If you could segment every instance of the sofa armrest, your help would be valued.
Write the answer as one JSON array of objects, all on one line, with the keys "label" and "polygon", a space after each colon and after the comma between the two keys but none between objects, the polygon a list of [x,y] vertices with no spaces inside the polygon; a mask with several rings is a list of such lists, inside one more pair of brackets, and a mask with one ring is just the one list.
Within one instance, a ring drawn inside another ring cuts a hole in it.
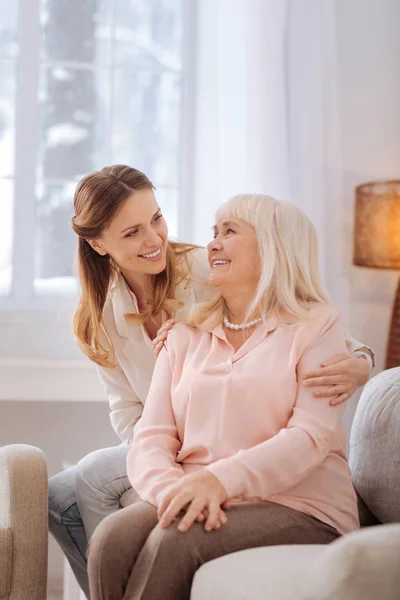
[{"label": "sofa armrest", "polygon": [[37,448],[30,446],[19,444],[0,447],[0,520],[5,528],[11,530],[12,546],[12,563],[10,600],[46,600],[48,531],[47,524],[47,498],[48,482],[46,461],[43,453]]},{"label": "sofa armrest", "polygon": [[352,600],[356,599],[369,600],[393,600],[399,598],[400,580],[399,560],[400,552],[400,524],[370,526],[345,535],[326,546],[324,550],[320,555],[311,565],[305,576],[300,596],[301,600]]}]

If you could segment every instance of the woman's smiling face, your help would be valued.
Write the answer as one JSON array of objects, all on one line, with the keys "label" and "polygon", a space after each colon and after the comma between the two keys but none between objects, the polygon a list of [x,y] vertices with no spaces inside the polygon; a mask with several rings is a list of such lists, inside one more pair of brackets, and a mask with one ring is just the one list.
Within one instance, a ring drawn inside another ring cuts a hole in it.
[{"label": "woman's smiling face", "polygon": [[232,290],[232,286],[245,287],[249,289],[256,289],[260,275],[260,264],[258,247],[255,230],[247,222],[237,219],[220,219],[214,226],[214,238],[208,245],[208,254],[211,271],[209,283],[221,291],[226,285]]},{"label": "woman's smiling face", "polygon": [[162,272],[166,267],[166,254],[168,242],[168,229],[152,189],[141,189],[132,192],[99,239],[90,241],[93,248],[100,254],[104,255],[108,254],[119,267],[123,273],[141,273],[153,275]]}]

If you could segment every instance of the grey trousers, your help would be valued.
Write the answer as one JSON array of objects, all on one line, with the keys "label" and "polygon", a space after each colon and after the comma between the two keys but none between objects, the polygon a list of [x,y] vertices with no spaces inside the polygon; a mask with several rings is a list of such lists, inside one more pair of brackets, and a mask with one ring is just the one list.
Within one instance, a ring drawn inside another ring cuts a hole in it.
[{"label": "grey trousers", "polygon": [[272,502],[250,502],[233,505],[227,513],[228,522],[218,530],[206,532],[203,524],[195,522],[187,532],[182,533],[177,530],[177,522],[173,522],[168,529],[164,529],[158,524],[156,510],[152,505],[140,500],[135,503],[106,518],[97,528],[89,544],[88,566],[91,600],[189,600],[192,581],[196,570],[203,564],[218,557],[237,551],[262,546],[286,544],[319,544],[330,543],[340,535],[334,528],[308,515]]}]

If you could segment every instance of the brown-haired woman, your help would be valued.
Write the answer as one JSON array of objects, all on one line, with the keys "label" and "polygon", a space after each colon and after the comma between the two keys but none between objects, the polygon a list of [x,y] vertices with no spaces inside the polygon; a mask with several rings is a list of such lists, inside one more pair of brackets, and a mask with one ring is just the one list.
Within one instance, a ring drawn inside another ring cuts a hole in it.
[{"label": "brown-haired woman", "polygon": [[[154,194],[154,186],[145,174],[128,166],[119,165],[106,168],[82,178],[77,187],[74,200],[75,215],[71,224],[78,237],[78,263],[82,293],[73,324],[74,332],[84,353],[97,364],[99,375],[106,389],[111,411],[110,416],[112,425],[122,442],[120,446],[99,450],[82,459],[77,465],[52,477],[49,483],[49,529],[63,550],[83,591],[89,597],[86,556],[87,541],[100,521],[119,508],[120,496],[131,487],[126,472],[126,456],[149,389],[156,358],[154,348],[159,349],[172,318],[184,320],[193,303],[207,300],[213,292],[207,285],[209,270],[206,250],[193,245],[168,241],[168,228]],[[324,396],[338,396],[342,402],[367,380],[370,370],[367,360],[341,355],[332,359],[331,364],[312,375],[311,385],[325,386]],[[354,354],[363,345],[350,338],[349,344]]]}]

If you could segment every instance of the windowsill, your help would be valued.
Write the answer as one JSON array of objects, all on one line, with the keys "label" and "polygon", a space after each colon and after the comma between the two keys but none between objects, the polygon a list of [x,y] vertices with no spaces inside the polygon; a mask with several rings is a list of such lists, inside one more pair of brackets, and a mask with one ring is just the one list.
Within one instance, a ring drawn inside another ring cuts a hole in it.
[{"label": "windowsill", "polygon": [[77,303],[79,294],[79,287],[78,280],[74,277],[36,278],[33,283],[33,288],[31,294],[27,294],[26,299],[20,300],[13,297],[12,292],[12,281],[10,272],[6,276],[3,271],[0,275],[0,309],[20,311],[18,310],[41,310],[46,311],[53,310],[59,312],[69,312],[74,309]]},{"label": "windowsill", "polygon": [[14,359],[0,358],[0,401],[49,401],[53,402],[66,401],[76,402],[87,401],[93,402],[106,401],[106,395],[98,377],[94,365],[86,361],[67,361],[24,359]]},{"label": "windowsill", "polygon": [[57,277],[53,278],[35,278],[33,285],[33,294],[38,297],[45,296],[49,296],[66,298],[77,298],[79,291],[79,287],[77,279],[73,277]]}]

